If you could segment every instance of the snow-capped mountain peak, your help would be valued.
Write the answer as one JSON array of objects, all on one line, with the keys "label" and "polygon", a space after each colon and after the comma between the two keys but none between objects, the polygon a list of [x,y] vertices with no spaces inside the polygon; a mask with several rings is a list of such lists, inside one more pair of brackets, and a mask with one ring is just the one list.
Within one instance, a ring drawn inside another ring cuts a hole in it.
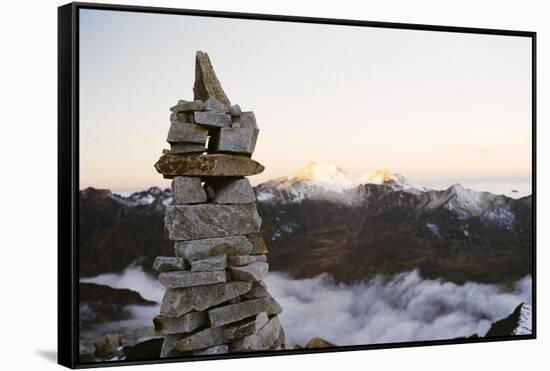
[{"label": "snow-capped mountain peak", "polygon": [[317,185],[327,190],[335,191],[339,191],[356,186],[357,182],[339,167],[332,164],[320,163],[312,161],[303,168],[299,170],[289,177],[287,178],[289,183],[293,184],[299,182],[304,182]]},{"label": "snow-capped mountain peak", "polygon": [[359,177],[358,182],[361,184],[366,184],[389,185],[395,190],[400,189],[398,190],[414,189],[423,191],[427,189],[419,185],[414,184],[403,176],[399,174],[390,172],[388,169],[378,169],[373,171],[366,173]]}]

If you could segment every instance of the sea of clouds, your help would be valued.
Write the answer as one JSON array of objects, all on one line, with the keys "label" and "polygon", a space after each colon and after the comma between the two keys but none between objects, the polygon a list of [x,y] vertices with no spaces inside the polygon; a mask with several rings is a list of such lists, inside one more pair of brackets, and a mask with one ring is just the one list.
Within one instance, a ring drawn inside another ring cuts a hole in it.
[{"label": "sea of clouds", "polygon": [[[265,281],[272,296],[278,300],[284,310],[281,316],[287,339],[287,344],[304,344],[312,338],[319,336],[337,345],[351,345],[455,338],[477,334],[483,336],[488,330],[492,322],[507,316],[522,302],[531,304],[531,277],[527,276],[510,287],[486,284],[470,283],[460,285],[440,280],[423,279],[416,270],[387,278],[377,277],[367,282],[350,285],[335,283],[328,274],[306,279],[294,279],[282,273],[271,272]],[[108,285],[115,288],[127,288],[140,292],[143,297],[160,303],[165,290],[159,282],[136,266],[131,266],[119,274],[104,274],[96,277],[84,279],[80,281]],[[103,325],[100,332],[141,327],[152,324],[152,318],[159,312],[159,306],[151,307],[129,306],[132,319]]]}]

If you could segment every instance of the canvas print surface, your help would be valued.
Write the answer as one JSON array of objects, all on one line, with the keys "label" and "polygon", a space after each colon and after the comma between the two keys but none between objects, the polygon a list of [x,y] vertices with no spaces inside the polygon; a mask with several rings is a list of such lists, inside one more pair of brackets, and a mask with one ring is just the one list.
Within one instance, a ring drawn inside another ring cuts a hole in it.
[{"label": "canvas print surface", "polygon": [[79,18],[79,149],[79,362],[112,362],[264,351],[280,351],[438,340],[531,335],[533,253],[532,192],[531,39],[524,37],[314,24],[82,9]]}]

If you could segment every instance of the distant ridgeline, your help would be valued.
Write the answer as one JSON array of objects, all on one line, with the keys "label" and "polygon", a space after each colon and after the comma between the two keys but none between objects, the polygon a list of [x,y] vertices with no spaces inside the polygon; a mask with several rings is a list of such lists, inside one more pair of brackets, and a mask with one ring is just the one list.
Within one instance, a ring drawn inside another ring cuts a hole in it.
[{"label": "distant ridgeline", "polygon": [[256,208],[254,191],[246,176],[258,174],[264,170],[263,166],[250,158],[254,150],[259,132],[253,112],[241,112],[239,105],[232,105],[215,74],[208,55],[198,50],[196,54],[196,66],[193,102],[181,100],[171,108],[171,125],[166,139],[170,145],[155,165],[156,170],[166,178],[172,179],[172,204],[166,207],[164,222],[169,239],[175,242],[175,256],[158,256],[152,266],[159,272],[158,279],[166,288],[159,315],[154,318],[155,332],[165,337],[160,357],[213,354],[241,351],[253,351],[285,348],[285,339],[279,318],[282,308],[268,292],[263,280],[268,274],[267,247],[260,234],[261,220]]}]

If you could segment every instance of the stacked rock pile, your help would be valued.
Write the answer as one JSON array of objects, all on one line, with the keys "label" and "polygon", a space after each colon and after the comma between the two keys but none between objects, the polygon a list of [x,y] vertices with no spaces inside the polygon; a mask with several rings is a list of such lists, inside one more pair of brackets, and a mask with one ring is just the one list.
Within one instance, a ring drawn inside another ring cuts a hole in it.
[{"label": "stacked rock pile", "polygon": [[267,248],[259,234],[261,223],[256,207],[254,193],[247,176],[261,173],[265,167],[251,159],[259,132],[253,112],[241,112],[239,105],[231,105],[217,78],[207,54],[199,51],[196,55],[196,71],[193,101],[179,101],[171,110],[171,123],[167,140],[171,146],[154,166],[165,178],[172,178],[173,205],[168,207],[165,214],[165,227],[171,240],[175,241],[175,257],[157,257],[153,266],[159,272],[159,280],[166,288],[159,315],[154,318],[155,331],[165,338],[160,357],[213,354],[277,349],[284,348],[284,333],[278,317],[283,309],[269,294],[263,280],[268,273]]}]

